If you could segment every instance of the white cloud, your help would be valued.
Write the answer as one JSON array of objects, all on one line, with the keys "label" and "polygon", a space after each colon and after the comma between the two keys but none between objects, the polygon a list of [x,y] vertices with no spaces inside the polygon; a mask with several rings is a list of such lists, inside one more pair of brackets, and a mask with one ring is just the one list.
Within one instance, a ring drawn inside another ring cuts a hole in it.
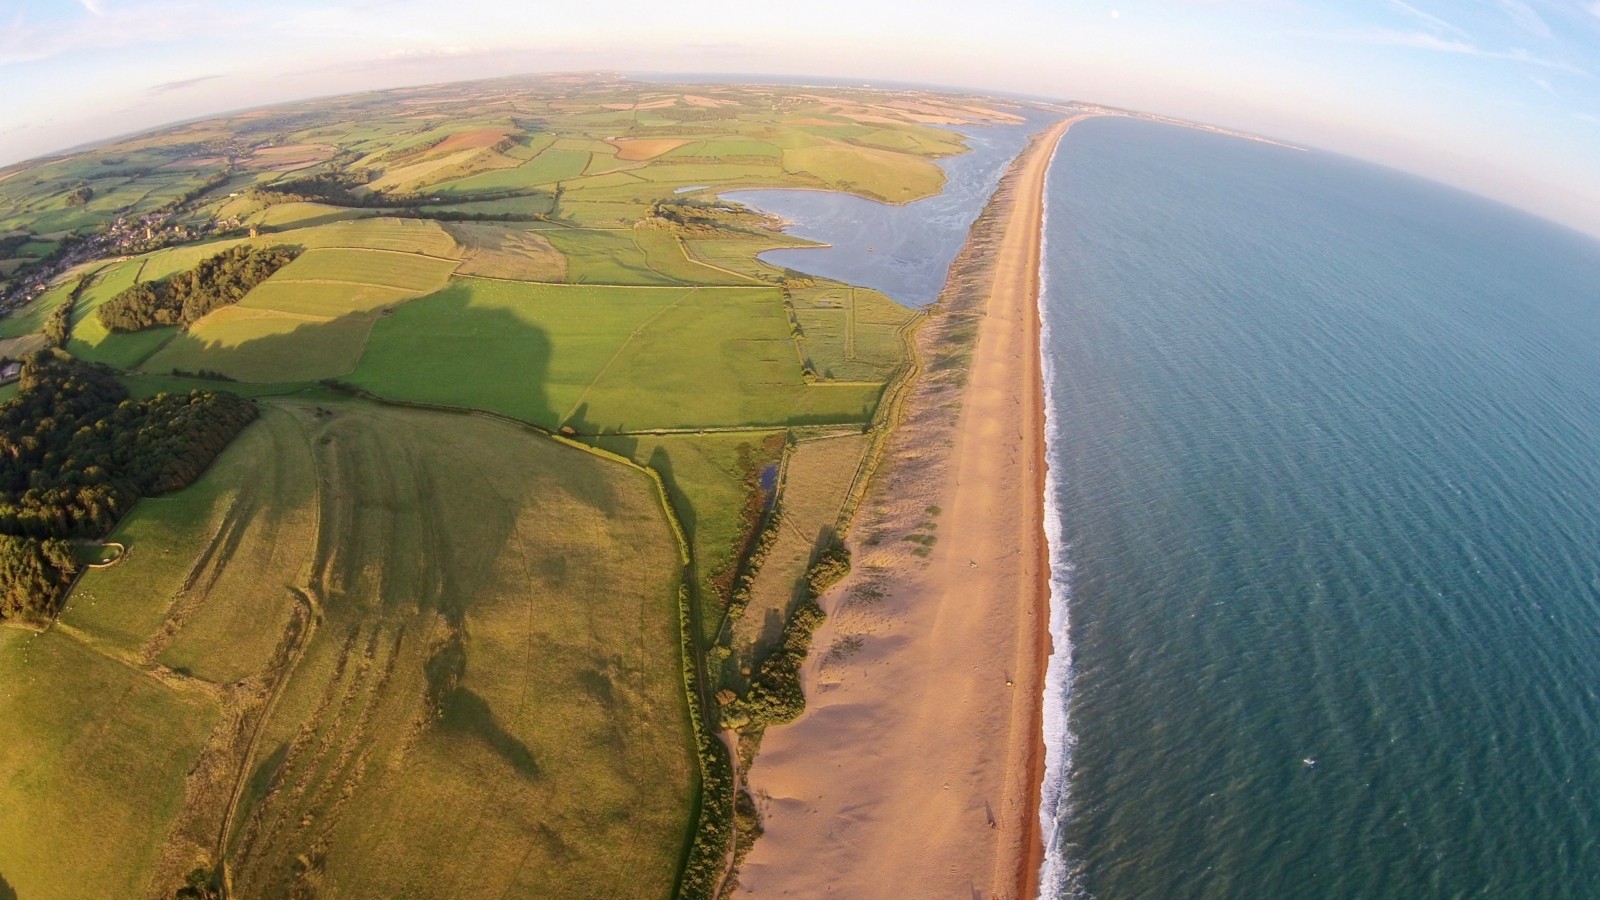
[{"label": "white cloud", "polygon": [[1329,33],[1298,32],[1299,36],[1316,39],[1423,50],[1490,60],[1519,63],[1591,78],[1595,76],[1589,71],[1564,61],[1535,55],[1522,48],[1514,48],[1504,51],[1488,50],[1466,40],[1443,38],[1430,33],[1377,28],[1360,31]]},{"label": "white cloud", "polygon": [[241,28],[269,15],[269,11],[221,10],[216,4],[183,0],[145,4],[132,8],[107,8],[101,0],[79,0],[95,15],[70,21],[32,25],[20,13],[10,26],[0,31],[0,65],[40,60],[72,52],[194,39],[204,35],[213,35]]},{"label": "white cloud", "polygon": [[1529,33],[1547,40],[1553,36],[1549,25],[1535,10],[1522,0],[1497,0],[1497,4],[1518,27]]},{"label": "white cloud", "polygon": [[1542,90],[1554,96],[1559,96],[1554,88],[1546,79],[1536,76],[1530,75],[1529,77],[1532,82]]},{"label": "white cloud", "polygon": [[[1433,14],[1420,9],[1402,0],[1390,0],[1392,7],[1401,11],[1438,30],[1455,35],[1461,38],[1469,37],[1468,33],[1463,29]],[[1596,3],[1600,6],[1600,0]]]}]

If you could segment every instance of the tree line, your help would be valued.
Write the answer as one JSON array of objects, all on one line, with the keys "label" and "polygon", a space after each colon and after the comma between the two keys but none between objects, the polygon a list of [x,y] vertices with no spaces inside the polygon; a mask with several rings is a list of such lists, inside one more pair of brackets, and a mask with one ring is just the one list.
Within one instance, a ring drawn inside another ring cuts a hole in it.
[{"label": "tree line", "polygon": [[186,327],[215,309],[238,302],[252,289],[298,256],[300,250],[290,247],[256,248],[241,244],[202,261],[194,268],[158,281],[137,284],[119,293],[101,305],[96,313],[101,324],[111,332],[132,332],[154,327],[181,325]]},{"label": "tree line", "polygon": [[108,368],[85,363],[45,350],[26,359],[17,396],[0,406],[0,618],[47,618],[53,614],[78,568],[68,539],[104,538],[139,497],[172,491],[192,483],[231,440],[258,415],[254,404],[231,393],[200,390],[133,400]]}]

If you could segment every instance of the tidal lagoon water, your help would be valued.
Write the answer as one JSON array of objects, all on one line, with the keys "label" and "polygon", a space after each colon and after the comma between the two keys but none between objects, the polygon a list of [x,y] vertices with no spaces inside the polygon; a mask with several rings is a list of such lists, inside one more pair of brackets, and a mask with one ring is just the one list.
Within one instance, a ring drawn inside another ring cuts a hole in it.
[{"label": "tidal lagoon water", "polygon": [[1102,119],[1077,124],[1060,146],[1048,193],[1045,314],[1056,617],[1070,638],[1052,662],[1051,773],[1043,813],[1050,841],[1045,896],[1116,898],[1600,897],[1600,243],[1484,201],[1346,159],[1132,120]]},{"label": "tidal lagoon water", "polygon": [[902,205],[887,204],[839,192],[789,189],[764,189],[725,192],[720,196],[776,215],[791,223],[786,233],[828,245],[823,247],[773,250],[761,255],[764,262],[879,290],[900,303],[921,307],[936,301],[951,264],[966,239],[970,227],[993,192],[1006,167],[1026,145],[1028,138],[1055,117],[1036,111],[1018,111],[1028,118],[1020,124],[960,127],[970,151],[938,161],[948,180],[939,195]]}]

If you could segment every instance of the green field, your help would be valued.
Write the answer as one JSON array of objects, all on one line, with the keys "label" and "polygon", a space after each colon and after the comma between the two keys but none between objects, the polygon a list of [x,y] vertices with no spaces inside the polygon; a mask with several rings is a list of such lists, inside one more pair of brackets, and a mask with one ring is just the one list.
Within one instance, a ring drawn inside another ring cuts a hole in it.
[{"label": "green field", "polygon": [[76,279],[68,279],[54,285],[26,306],[0,319],[0,339],[10,339],[40,332],[46,320],[52,312],[69,298],[77,283]]},{"label": "green field", "polygon": [[843,382],[865,381],[880,382],[889,378],[905,356],[900,329],[916,316],[913,311],[870,289],[831,284],[811,288],[793,288],[791,294],[795,317],[801,328],[801,346],[814,371],[825,380]]},{"label": "green field", "polygon": [[707,613],[702,622],[702,639],[709,643],[715,636],[743,534],[757,525],[750,509],[751,489],[764,469],[778,466],[786,432],[776,430],[763,432],[716,433],[651,436],[610,435],[593,438],[594,444],[661,472],[691,547],[697,598]]},{"label": "green field", "polygon": [[[458,261],[390,250],[337,248],[308,250],[250,293],[239,304],[214,311],[181,333],[167,335],[152,356],[140,357],[142,371],[150,373],[216,371],[243,382],[310,381],[343,376],[354,370],[376,319],[385,311],[407,300],[444,286]],[[117,340],[159,333],[154,331],[115,336]]]},{"label": "green field", "polygon": [[90,285],[83,291],[73,309],[71,335],[65,347],[75,357],[120,368],[133,368],[149,357],[174,336],[176,330],[172,328],[157,328],[132,333],[111,333],[101,324],[95,312],[102,303],[143,278],[144,259],[131,259],[102,269],[91,277]]},{"label": "green field", "polygon": [[88,896],[129,897],[144,895],[184,795],[185,777],[219,714],[202,691],[168,687],[111,655],[102,654],[59,628],[41,635],[14,629],[0,629],[0,723],[4,723],[5,740],[0,742],[0,805],[8,814],[0,818],[0,871],[16,897],[71,900]]},{"label": "green field", "polygon": [[340,249],[311,249],[275,274],[270,282],[299,282],[368,285],[392,288],[417,293],[428,293],[442,288],[458,261],[387,249]]},{"label": "green field", "polygon": [[196,372],[205,369],[221,373],[238,381],[260,383],[317,380],[342,376],[354,370],[375,319],[368,315],[349,315],[333,318],[297,315],[233,306],[211,313],[185,331],[176,333],[139,367],[146,373]]},{"label": "green field", "polygon": [[702,264],[688,258],[673,233],[642,228],[619,231],[569,229],[544,232],[543,237],[566,258],[567,281],[574,284],[673,285],[696,284],[750,284],[750,279]]},{"label": "green field", "polygon": [[783,165],[787,170],[812,176],[828,184],[891,202],[906,202],[938,193],[944,182],[944,172],[927,159],[903,153],[836,143],[826,145],[784,150]]},{"label": "green field", "polygon": [[864,421],[870,414],[882,387],[874,384],[807,385],[775,288],[675,288],[556,286],[459,279],[443,292],[405,304],[377,322],[359,366],[348,380],[383,397],[492,410],[550,427],[570,425],[582,432]]},{"label": "green field", "polygon": [[547,237],[537,231],[520,226],[479,223],[460,223],[449,225],[449,232],[464,248],[463,260],[456,272],[466,275],[544,282],[565,282],[569,276],[567,258],[555,248]]},{"label": "green field", "polygon": [[488,193],[499,191],[523,189],[546,185],[580,176],[589,164],[591,153],[581,150],[569,150],[550,147],[520,166],[485,172],[431,186],[428,193],[446,197]]}]

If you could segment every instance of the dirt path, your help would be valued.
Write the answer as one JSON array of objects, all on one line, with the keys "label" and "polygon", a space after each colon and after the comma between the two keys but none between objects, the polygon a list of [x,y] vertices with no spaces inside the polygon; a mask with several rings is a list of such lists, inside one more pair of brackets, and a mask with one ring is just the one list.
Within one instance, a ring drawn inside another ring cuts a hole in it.
[{"label": "dirt path", "polygon": [[[750,777],[767,829],[743,867],[740,892],[757,896],[853,898],[909,897],[1016,898],[1032,896],[1042,852],[1037,813],[1042,747],[1040,704],[1048,645],[1048,574],[1042,521],[1043,425],[1036,308],[1043,194],[1050,156],[1068,123],[1062,122],[1035,141],[1009,172],[953,269],[938,314],[919,332],[916,345],[928,374],[913,385],[885,463],[861,508],[852,546],[858,568],[822,601],[830,613],[807,667],[808,710],[795,724],[770,730]],[[974,325],[979,337],[966,361]]]}]

